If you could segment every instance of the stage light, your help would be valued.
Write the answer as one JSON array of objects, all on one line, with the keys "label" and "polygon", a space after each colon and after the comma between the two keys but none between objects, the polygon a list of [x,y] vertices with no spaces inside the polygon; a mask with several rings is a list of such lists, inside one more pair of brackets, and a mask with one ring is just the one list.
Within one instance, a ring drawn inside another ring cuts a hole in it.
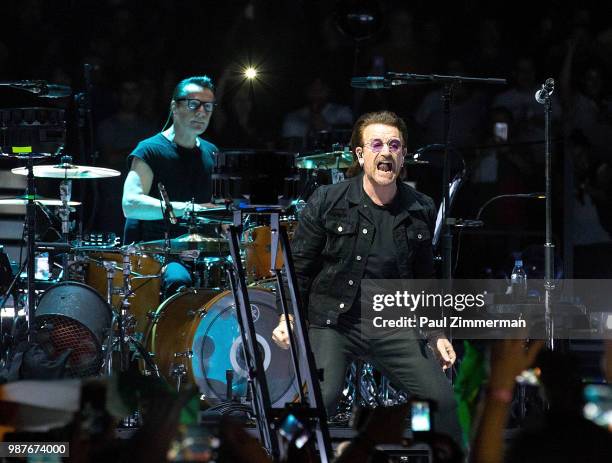
[{"label": "stage light", "polygon": [[251,66],[245,68],[244,73],[245,78],[251,80],[255,79],[257,77],[258,73],[257,69]]}]

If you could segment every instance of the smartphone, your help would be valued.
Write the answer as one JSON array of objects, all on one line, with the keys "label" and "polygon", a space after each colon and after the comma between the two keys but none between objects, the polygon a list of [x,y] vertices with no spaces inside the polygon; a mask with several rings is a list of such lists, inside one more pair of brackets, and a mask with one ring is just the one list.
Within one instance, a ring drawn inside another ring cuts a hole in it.
[{"label": "smartphone", "polygon": [[38,280],[45,280],[45,281],[49,280],[50,276],[49,253],[39,253],[35,258],[35,279]]},{"label": "smartphone", "polygon": [[303,447],[309,439],[310,435],[306,428],[294,414],[290,413],[286,417],[282,422],[279,429],[281,435],[290,442],[293,442],[298,449]]},{"label": "smartphone", "polygon": [[503,141],[507,141],[508,139],[508,124],[505,122],[496,122],[494,126],[494,136]]},{"label": "smartphone", "polygon": [[413,432],[428,432],[432,431],[432,423],[430,402],[422,400],[411,400],[411,428]]},{"label": "smartphone", "polygon": [[586,384],[583,389],[583,395],[584,399],[583,416],[587,419],[607,429],[612,431],[612,384]]}]

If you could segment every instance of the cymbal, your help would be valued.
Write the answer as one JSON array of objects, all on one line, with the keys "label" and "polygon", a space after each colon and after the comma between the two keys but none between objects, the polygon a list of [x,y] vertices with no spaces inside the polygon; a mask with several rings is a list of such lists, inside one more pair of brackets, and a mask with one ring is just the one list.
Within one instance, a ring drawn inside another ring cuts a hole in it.
[{"label": "cymbal", "polygon": [[[10,198],[4,198],[0,199],[0,205],[27,205],[28,201],[23,195],[18,197]],[[37,203],[46,206],[62,206],[62,201],[58,199],[45,198],[37,197],[33,200]],[[77,201],[69,201],[68,204],[70,206],[78,206],[82,204],[81,202]]]},{"label": "cymbal", "polygon": [[157,240],[140,243],[136,246],[143,250],[152,253],[162,254],[167,252],[175,254],[190,250],[198,250],[202,254],[222,255],[229,253],[229,243],[227,239],[214,237],[205,236],[197,233],[192,233],[179,236],[170,240],[170,248],[166,249],[166,240]]},{"label": "cymbal", "polygon": [[353,157],[351,152],[347,150],[333,150],[333,151],[300,155],[296,160],[297,167],[303,169],[321,169],[344,168],[350,167],[353,163]]},{"label": "cymbal", "polygon": [[9,158],[25,160],[29,158],[34,159],[42,159],[56,156],[56,153],[44,152],[28,152],[10,153],[0,152],[0,157],[5,157]]},{"label": "cymbal", "polygon": [[[61,164],[57,165],[48,165],[34,166],[33,170],[35,177],[65,179],[96,179],[114,177],[121,175],[119,171],[112,169],[93,166],[84,166],[69,164]],[[10,170],[14,173],[20,175],[27,175],[27,168],[21,167]]]}]

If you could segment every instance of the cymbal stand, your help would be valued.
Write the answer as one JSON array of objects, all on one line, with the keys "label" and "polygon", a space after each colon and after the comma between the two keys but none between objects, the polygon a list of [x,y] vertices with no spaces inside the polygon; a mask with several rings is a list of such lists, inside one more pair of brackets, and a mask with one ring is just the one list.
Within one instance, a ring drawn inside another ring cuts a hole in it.
[{"label": "cymbal stand", "polygon": [[27,194],[26,217],[27,239],[27,303],[26,320],[28,335],[28,342],[32,342],[35,338],[34,329],[34,322],[36,306],[35,281],[35,258],[36,214],[35,197],[36,193],[33,166],[33,157],[28,155],[27,162]]},{"label": "cymbal stand", "polygon": [[126,371],[129,367],[126,352],[127,333],[126,328],[130,306],[129,298],[131,294],[131,266],[130,255],[133,251],[133,247],[128,247],[126,251],[122,253],[123,261],[123,281],[122,298],[120,312],[118,319],[119,344],[119,348],[121,355],[121,371]]},{"label": "cymbal stand", "polygon": [[[545,217],[545,242],[544,246],[545,260],[545,276],[544,280],[545,296],[544,304],[545,310],[545,324],[546,344],[549,349],[554,349],[554,321],[552,311],[552,296],[555,289],[554,270],[554,256],[555,246],[553,242],[552,221],[552,164],[551,141],[551,130],[552,98],[553,88],[548,89],[545,84],[539,93],[540,97],[536,96],[536,101],[544,105],[545,125],[545,194],[546,198]],[[551,79],[547,79],[547,83],[550,81],[555,82]]]},{"label": "cymbal stand", "polygon": [[[118,336],[118,349],[120,353],[120,371],[128,371],[130,359],[128,355],[132,346],[139,354],[150,371],[157,376],[160,376],[159,370],[153,361],[150,355],[141,342],[134,337],[131,332],[132,319],[130,313],[130,306],[129,297],[133,295],[131,284],[131,280],[134,273],[131,269],[131,257],[135,250],[132,246],[122,248],[122,266],[120,269],[122,272],[123,279],[122,287],[116,289],[113,284],[113,279],[118,268],[115,262],[102,261],[107,274],[107,292],[106,296],[108,305],[112,308],[112,296],[116,294],[121,295],[121,300],[118,314],[113,309],[113,318],[108,342],[109,350],[107,354],[109,359],[107,370],[109,374],[112,366],[112,353]],[[135,274],[135,278],[147,277],[143,275]],[[116,323],[116,331],[113,329]]]},{"label": "cymbal stand", "polygon": [[[70,226],[69,218],[71,210],[70,211],[69,201],[71,200],[72,190],[72,179],[64,178],[60,184],[60,197],[62,204],[59,209],[59,213],[62,224],[62,241],[68,244],[69,240]],[[68,254],[64,253],[62,256],[62,266],[64,270],[62,273],[62,280],[66,281],[69,279],[68,272],[64,269],[68,269]],[[67,166],[71,164],[72,160],[71,156],[62,156],[61,160],[61,164]]]},{"label": "cymbal stand", "polygon": [[[113,282],[116,271],[116,263],[113,261],[103,261],[103,265],[105,269],[107,277],[107,288],[106,299],[109,306],[112,310]],[[110,376],[112,373],[112,356],[114,340],[113,339],[113,328],[117,319],[114,311],[112,311],[113,315],[111,323],[111,328],[108,336],[105,369],[106,374]]]}]

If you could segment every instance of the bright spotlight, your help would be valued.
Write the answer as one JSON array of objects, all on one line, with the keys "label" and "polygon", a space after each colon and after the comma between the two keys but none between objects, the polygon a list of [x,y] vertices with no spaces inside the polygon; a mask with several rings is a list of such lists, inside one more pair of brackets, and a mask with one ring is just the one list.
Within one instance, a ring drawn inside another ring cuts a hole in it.
[{"label": "bright spotlight", "polygon": [[256,78],[258,73],[256,69],[253,67],[249,67],[244,70],[244,74],[247,79],[251,80]]}]

